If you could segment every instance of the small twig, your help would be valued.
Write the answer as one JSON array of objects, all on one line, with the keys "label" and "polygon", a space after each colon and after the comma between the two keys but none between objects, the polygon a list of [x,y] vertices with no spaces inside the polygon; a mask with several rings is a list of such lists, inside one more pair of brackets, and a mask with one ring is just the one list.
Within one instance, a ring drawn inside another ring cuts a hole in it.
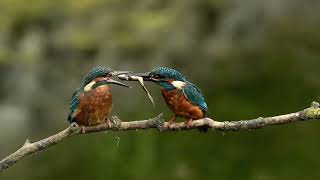
[{"label": "small twig", "polygon": [[116,139],[116,143],[117,149],[119,147],[120,139],[121,138],[117,136],[115,137]]},{"label": "small twig", "polygon": [[[201,119],[193,121],[191,125],[192,128],[188,128],[184,122],[171,124],[171,128],[168,128],[168,123],[163,121],[163,115],[161,114],[154,118],[147,120],[136,121],[126,122],[121,122],[117,117],[113,117],[111,125],[106,123],[95,126],[88,127],[84,127],[85,133],[90,133],[104,131],[108,130],[119,131],[135,130],[146,129],[150,129],[154,128],[160,131],[175,131],[195,129],[200,127],[205,126],[211,129],[223,131],[243,131],[257,129],[272,125],[279,125],[299,121],[303,121],[315,119],[320,119],[320,112],[319,103],[313,102],[310,108],[305,109],[301,111],[293,113],[271,117],[260,117],[256,119],[249,120],[231,121],[227,121],[221,122],[208,118]],[[23,146],[15,152],[7,157],[0,161],[0,172],[8,168],[24,157],[26,156],[45,149],[50,147],[72,136],[76,135],[81,134],[81,129],[76,123],[72,123],[68,128],[54,135],[42,140],[32,143],[30,143],[28,139]]]}]

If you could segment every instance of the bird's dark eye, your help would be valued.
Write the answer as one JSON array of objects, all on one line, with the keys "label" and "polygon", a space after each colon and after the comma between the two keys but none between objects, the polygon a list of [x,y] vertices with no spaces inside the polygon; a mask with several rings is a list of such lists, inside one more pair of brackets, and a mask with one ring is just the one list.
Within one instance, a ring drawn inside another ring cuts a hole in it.
[{"label": "bird's dark eye", "polygon": [[156,74],[152,76],[157,79],[162,79],[160,78],[164,77],[158,74]]}]

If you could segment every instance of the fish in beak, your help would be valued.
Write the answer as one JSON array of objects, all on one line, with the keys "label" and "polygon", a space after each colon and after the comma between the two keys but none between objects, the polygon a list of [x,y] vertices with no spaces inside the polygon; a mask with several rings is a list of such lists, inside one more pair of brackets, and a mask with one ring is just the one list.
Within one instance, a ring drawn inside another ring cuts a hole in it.
[{"label": "fish in beak", "polygon": [[150,74],[150,72],[146,72],[144,73],[132,73],[122,74],[118,75],[118,78],[122,80],[131,81],[136,81],[137,79],[137,77],[139,77],[143,78],[144,81],[152,81],[149,74]]},{"label": "fish in beak", "polygon": [[111,73],[112,76],[117,76],[125,74],[134,73],[130,71],[114,71],[112,72]]},{"label": "fish in beak", "polygon": [[148,98],[153,105],[155,105],[154,102],[153,98],[144,84],[144,81],[152,81],[152,80],[149,75],[150,73],[148,72],[146,73],[138,73],[122,74],[118,75],[118,78],[122,80],[131,81],[138,81],[143,89],[146,93],[148,97]]}]

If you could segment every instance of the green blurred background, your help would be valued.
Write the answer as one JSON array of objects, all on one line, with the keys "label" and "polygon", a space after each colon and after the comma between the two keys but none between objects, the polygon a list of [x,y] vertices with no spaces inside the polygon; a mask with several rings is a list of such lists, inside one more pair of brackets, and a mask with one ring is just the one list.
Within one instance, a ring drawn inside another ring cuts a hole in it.
[{"label": "green blurred background", "polygon": [[[71,95],[89,69],[100,64],[119,70],[146,71],[158,66],[168,66],[179,70],[202,89],[211,112],[210,117],[220,121],[246,119],[294,112],[310,106],[311,101],[320,99],[319,69],[320,65],[320,1],[316,0],[164,0],[80,0],[76,1],[52,0],[0,0],[0,112],[1,116],[0,135],[0,158],[4,157],[19,148],[27,138],[36,141],[60,131],[68,126],[66,119]],[[316,121],[264,128],[260,130],[247,132],[228,132],[224,133],[213,131],[203,135],[197,131],[160,133],[155,130],[123,132],[107,132],[74,137],[44,151],[25,158],[12,167],[0,174],[0,180],[31,180],[50,179],[54,180],[119,179],[245,179],[253,180],[320,179],[320,158],[319,153],[320,123]],[[167,120],[172,115],[165,105],[159,92],[159,87],[152,84],[147,84],[156,101],[156,108],[152,107],[140,87],[135,83],[130,84],[136,88],[128,89],[113,86],[114,98],[114,114],[126,121],[147,119],[163,111]],[[117,147],[117,138],[121,141]]]}]

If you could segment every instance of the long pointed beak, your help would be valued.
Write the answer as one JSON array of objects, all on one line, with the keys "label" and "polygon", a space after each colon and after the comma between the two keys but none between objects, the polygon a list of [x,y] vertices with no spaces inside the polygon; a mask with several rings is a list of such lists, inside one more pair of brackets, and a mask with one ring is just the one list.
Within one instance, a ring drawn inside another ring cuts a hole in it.
[{"label": "long pointed beak", "polygon": [[102,81],[106,82],[110,84],[115,84],[129,88],[131,88],[131,87],[125,84],[118,81],[114,80],[110,78],[104,78]]},{"label": "long pointed beak", "polygon": [[130,71],[113,71],[111,74],[114,76],[116,76],[120,75],[134,73]]}]

